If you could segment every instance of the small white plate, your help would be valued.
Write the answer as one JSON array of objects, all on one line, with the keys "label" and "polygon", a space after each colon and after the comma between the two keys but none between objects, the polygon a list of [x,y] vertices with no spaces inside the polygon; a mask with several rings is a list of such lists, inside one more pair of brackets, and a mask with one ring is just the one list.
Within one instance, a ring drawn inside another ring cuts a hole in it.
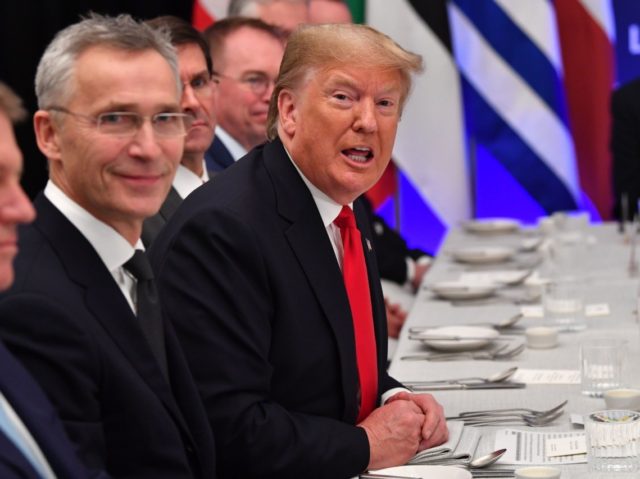
[{"label": "small white plate", "polygon": [[[499,336],[499,332],[493,328],[474,326],[445,326],[422,331],[416,335],[417,340],[421,337],[429,338],[431,339],[422,339],[423,343],[432,348],[447,351],[462,351],[478,349],[487,345]],[[432,339],[439,336],[448,337],[457,337],[462,339]]]},{"label": "small white plate", "polygon": [[406,465],[402,466],[392,467],[374,471],[369,471],[373,474],[397,475],[404,476],[410,476],[426,478],[449,479],[468,479],[472,478],[472,474],[468,471],[459,467],[447,466],[421,465]]},{"label": "small white plate", "polygon": [[465,283],[449,281],[448,281],[431,284],[430,289],[434,294],[443,299],[450,300],[479,299],[485,298],[494,294],[499,286],[492,284],[481,284]]},{"label": "small white plate", "polygon": [[472,264],[484,264],[502,262],[512,258],[516,252],[513,248],[503,247],[495,246],[497,247],[468,247],[455,250],[451,252],[452,257],[457,261]]},{"label": "small white plate", "polygon": [[464,224],[464,229],[469,232],[479,234],[491,234],[510,233],[520,229],[520,223],[514,220],[505,218],[488,218],[470,221],[469,221]]}]

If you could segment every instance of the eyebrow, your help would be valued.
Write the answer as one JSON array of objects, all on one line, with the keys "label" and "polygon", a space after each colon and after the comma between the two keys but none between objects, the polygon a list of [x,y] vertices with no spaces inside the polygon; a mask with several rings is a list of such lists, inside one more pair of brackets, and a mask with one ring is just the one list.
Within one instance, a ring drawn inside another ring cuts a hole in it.
[{"label": "eyebrow", "polygon": [[[338,72],[334,73],[334,77],[330,79],[328,83],[328,87],[345,86],[357,90],[362,90],[358,86],[357,82],[347,75]],[[378,94],[387,94],[396,92],[400,95],[401,89],[396,85],[385,87]]]},{"label": "eyebrow", "polygon": [[[109,103],[103,108],[99,110],[102,113],[123,111],[124,112],[134,112],[139,109],[139,105],[132,103]],[[156,111],[161,112],[178,112],[182,110],[178,104],[173,104],[165,103],[160,105],[156,109]]]},{"label": "eyebrow", "polygon": [[188,77],[188,81],[191,81],[196,78],[205,76],[209,76],[209,74],[208,70],[205,69],[195,73]]}]

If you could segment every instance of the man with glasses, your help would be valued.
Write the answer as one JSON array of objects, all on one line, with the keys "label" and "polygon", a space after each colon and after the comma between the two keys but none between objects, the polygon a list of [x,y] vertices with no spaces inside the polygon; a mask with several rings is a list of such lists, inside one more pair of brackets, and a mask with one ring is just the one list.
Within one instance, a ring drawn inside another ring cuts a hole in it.
[{"label": "man with glasses", "polygon": [[212,143],[216,123],[215,106],[215,81],[212,77],[212,63],[207,42],[202,35],[187,22],[180,18],[171,16],[162,16],[146,22],[154,28],[163,28],[169,31],[172,43],[177,51],[180,76],[183,86],[181,101],[182,110],[190,117],[191,125],[187,133],[181,162],[178,166],[172,186],[159,212],[155,215],[146,219],[143,226],[142,240],[146,247],[150,245],[164,225],[177,209],[183,199],[199,186],[210,179],[204,159],[205,152]]},{"label": "man with glasses", "polygon": [[206,154],[207,165],[210,170],[217,171],[223,170],[232,164],[254,147],[266,141],[266,123],[270,97],[273,90],[273,85],[284,50],[282,39],[275,28],[257,19],[234,17],[216,22],[205,31],[215,68],[214,78],[218,80],[216,99],[217,126],[215,139]]},{"label": "man with glasses", "polygon": [[143,219],[156,214],[169,191],[193,117],[182,112],[180,101],[181,87],[176,55],[167,33],[136,22],[130,16],[108,17],[94,15],[59,32],[41,58],[35,78],[39,109],[34,116],[37,144],[48,160],[50,179],[43,193],[35,201],[37,220],[22,231],[14,287],[0,297],[0,337],[40,383],[58,411],[67,432],[87,467],[105,470],[114,478],[185,479],[215,477],[214,445],[200,399],[171,326],[163,318],[154,279],[140,241]]}]

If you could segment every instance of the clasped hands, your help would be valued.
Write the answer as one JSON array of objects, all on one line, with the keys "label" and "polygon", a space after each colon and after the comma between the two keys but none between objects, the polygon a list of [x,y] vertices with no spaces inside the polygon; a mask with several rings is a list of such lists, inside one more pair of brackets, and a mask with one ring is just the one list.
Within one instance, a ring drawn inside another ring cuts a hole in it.
[{"label": "clasped hands", "polygon": [[429,394],[413,394],[403,391],[394,395],[381,407],[376,409],[358,425],[366,431],[370,446],[370,458],[368,469],[372,470],[404,464],[419,451],[442,444],[448,439],[448,431],[442,406]]}]

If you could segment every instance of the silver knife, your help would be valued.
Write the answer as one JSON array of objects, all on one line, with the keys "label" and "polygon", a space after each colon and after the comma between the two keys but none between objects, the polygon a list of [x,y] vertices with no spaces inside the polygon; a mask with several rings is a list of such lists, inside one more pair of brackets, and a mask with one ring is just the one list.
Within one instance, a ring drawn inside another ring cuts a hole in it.
[{"label": "silver knife", "polygon": [[500,383],[473,383],[475,384],[468,383],[466,384],[462,383],[444,384],[420,385],[408,386],[413,391],[422,391],[445,390],[460,390],[483,389],[515,389],[524,388],[527,384],[519,382],[504,382]]},{"label": "silver knife", "polygon": [[359,475],[359,479],[424,479],[420,476],[406,476],[394,475],[380,474],[364,473]]}]

